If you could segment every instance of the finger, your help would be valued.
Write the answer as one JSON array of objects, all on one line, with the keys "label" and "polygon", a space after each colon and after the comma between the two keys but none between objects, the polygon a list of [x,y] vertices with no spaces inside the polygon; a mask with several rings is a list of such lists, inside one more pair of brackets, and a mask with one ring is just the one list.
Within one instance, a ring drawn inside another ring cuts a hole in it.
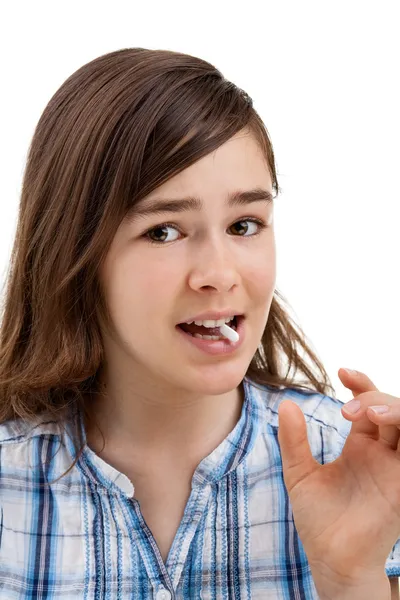
[{"label": "finger", "polygon": [[[354,421],[351,432],[358,433],[365,433],[376,439],[379,435],[379,440],[393,449],[397,449],[399,441],[400,432],[393,422],[390,425],[388,421],[380,418],[374,418],[374,412],[364,406],[364,399],[360,399],[358,396],[363,393],[369,391],[379,391],[370,378],[362,372],[356,371],[349,372],[343,368],[339,370],[339,375],[344,385],[352,391],[353,397],[363,401],[359,412],[351,415],[346,414],[346,403],[343,409],[343,415],[349,420]],[[390,396],[391,400],[390,404],[400,399]],[[365,420],[362,415],[367,410],[366,415],[369,421]],[[377,406],[381,403],[377,401]],[[400,418],[397,422],[400,423]]]},{"label": "finger", "polygon": [[346,387],[352,391],[353,397],[355,397],[361,393],[369,391],[379,391],[378,389],[369,377],[365,374],[359,371],[354,371],[348,372],[348,370],[341,368],[338,372],[339,377],[345,387]]},{"label": "finger", "polygon": [[[397,432],[393,430],[393,425],[379,418],[374,418],[373,413],[369,408],[371,406],[394,405],[399,406],[400,399],[394,396],[377,391],[377,392],[372,391],[359,394],[358,397],[350,402],[344,404],[341,410],[344,417],[348,420],[352,421],[352,427],[349,435],[354,434],[362,434],[367,435],[375,439],[383,438],[388,444],[392,445],[396,439]],[[353,402],[360,402],[360,407],[357,412],[350,414],[348,412]]]},{"label": "finger", "polygon": [[[400,437],[400,406],[399,402],[391,405],[378,405],[373,407],[369,406],[367,409],[367,415],[371,422],[378,424],[380,440],[391,448],[397,450]],[[376,408],[380,409],[385,406],[388,408],[387,412],[377,414],[372,408]]]},{"label": "finger", "polygon": [[300,407],[290,400],[285,400],[279,405],[278,412],[279,425],[278,432],[278,438],[281,454],[284,479],[288,493],[303,479],[317,469],[320,465],[312,455],[308,440],[306,422]]}]

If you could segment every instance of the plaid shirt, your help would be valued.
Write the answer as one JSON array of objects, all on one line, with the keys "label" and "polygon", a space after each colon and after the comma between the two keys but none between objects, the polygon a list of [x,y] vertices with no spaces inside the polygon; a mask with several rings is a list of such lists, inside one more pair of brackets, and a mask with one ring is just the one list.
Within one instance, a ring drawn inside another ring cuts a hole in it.
[{"label": "plaid shirt", "polygon": [[[200,463],[193,476],[192,491],[166,563],[163,562],[152,534],[143,518],[130,480],[102,460],[87,446],[73,469],[56,483],[45,484],[55,479],[71,465],[75,455],[70,437],[54,421],[39,419],[36,424],[15,420],[0,425],[0,598],[10,600],[46,599],[127,600],[186,600],[191,599],[214,600],[294,600],[318,598],[304,549],[294,526],[291,505],[284,485],[278,438],[278,404],[286,397],[298,403],[306,417],[309,441],[314,457],[321,463],[331,462],[340,454],[351,425],[341,414],[342,401],[323,395],[292,390],[273,390],[265,386],[257,386],[244,379],[245,398],[240,419],[233,430],[217,448]],[[400,576],[400,538],[387,558],[386,573],[390,576]]]}]

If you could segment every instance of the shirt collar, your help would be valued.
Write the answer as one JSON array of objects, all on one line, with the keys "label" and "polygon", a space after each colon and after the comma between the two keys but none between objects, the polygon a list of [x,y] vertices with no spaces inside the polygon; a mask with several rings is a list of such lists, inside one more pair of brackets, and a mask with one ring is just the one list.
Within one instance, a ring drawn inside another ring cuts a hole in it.
[{"label": "shirt collar", "polygon": [[[234,428],[222,442],[207,456],[200,463],[193,474],[192,486],[201,486],[219,481],[237,468],[249,453],[254,445],[261,424],[265,417],[265,403],[253,383],[245,378],[242,382],[243,388],[243,403],[240,417]],[[88,446],[82,413],[77,413],[78,425],[81,429],[84,448],[77,462],[79,467],[95,486],[100,484],[112,491],[118,493],[122,492],[132,498],[134,494],[134,486],[127,476],[116,469],[101,458]],[[70,442],[70,453],[75,454]]]},{"label": "shirt collar", "polygon": [[260,410],[261,406],[257,395],[250,381],[245,378],[242,383],[243,385],[244,399],[239,420],[234,428],[222,442],[206,457],[201,461],[196,470],[193,477],[193,485],[202,485],[219,481],[237,468],[249,453],[254,445],[259,430],[260,420]]}]

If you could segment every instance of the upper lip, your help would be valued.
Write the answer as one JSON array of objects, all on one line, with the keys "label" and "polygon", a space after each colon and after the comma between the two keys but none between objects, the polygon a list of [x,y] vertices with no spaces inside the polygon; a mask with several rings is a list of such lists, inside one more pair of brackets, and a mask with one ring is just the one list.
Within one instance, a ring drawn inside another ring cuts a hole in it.
[{"label": "upper lip", "polygon": [[233,316],[238,316],[243,314],[234,309],[227,309],[220,311],[211,311],[198,314],[198,315],[187,318],[180,323],[185,323],[193,321],[218,320]]}]

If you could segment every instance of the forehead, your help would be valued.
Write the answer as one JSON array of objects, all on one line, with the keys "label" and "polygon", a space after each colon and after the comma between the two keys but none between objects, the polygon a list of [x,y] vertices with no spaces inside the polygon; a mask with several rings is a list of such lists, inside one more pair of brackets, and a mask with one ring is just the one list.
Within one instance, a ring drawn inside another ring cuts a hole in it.
[{"label": "forehead", "polygon": [[150,200],[155,197],[169,197],[177,195],[187,194],[208,197],[227,195],[234,190],[261,187],[268,189],[272,192],[272,181],[266,157],[252,133],[241,131],[219,147],[179,173],[157,188],[142,201]]}]

